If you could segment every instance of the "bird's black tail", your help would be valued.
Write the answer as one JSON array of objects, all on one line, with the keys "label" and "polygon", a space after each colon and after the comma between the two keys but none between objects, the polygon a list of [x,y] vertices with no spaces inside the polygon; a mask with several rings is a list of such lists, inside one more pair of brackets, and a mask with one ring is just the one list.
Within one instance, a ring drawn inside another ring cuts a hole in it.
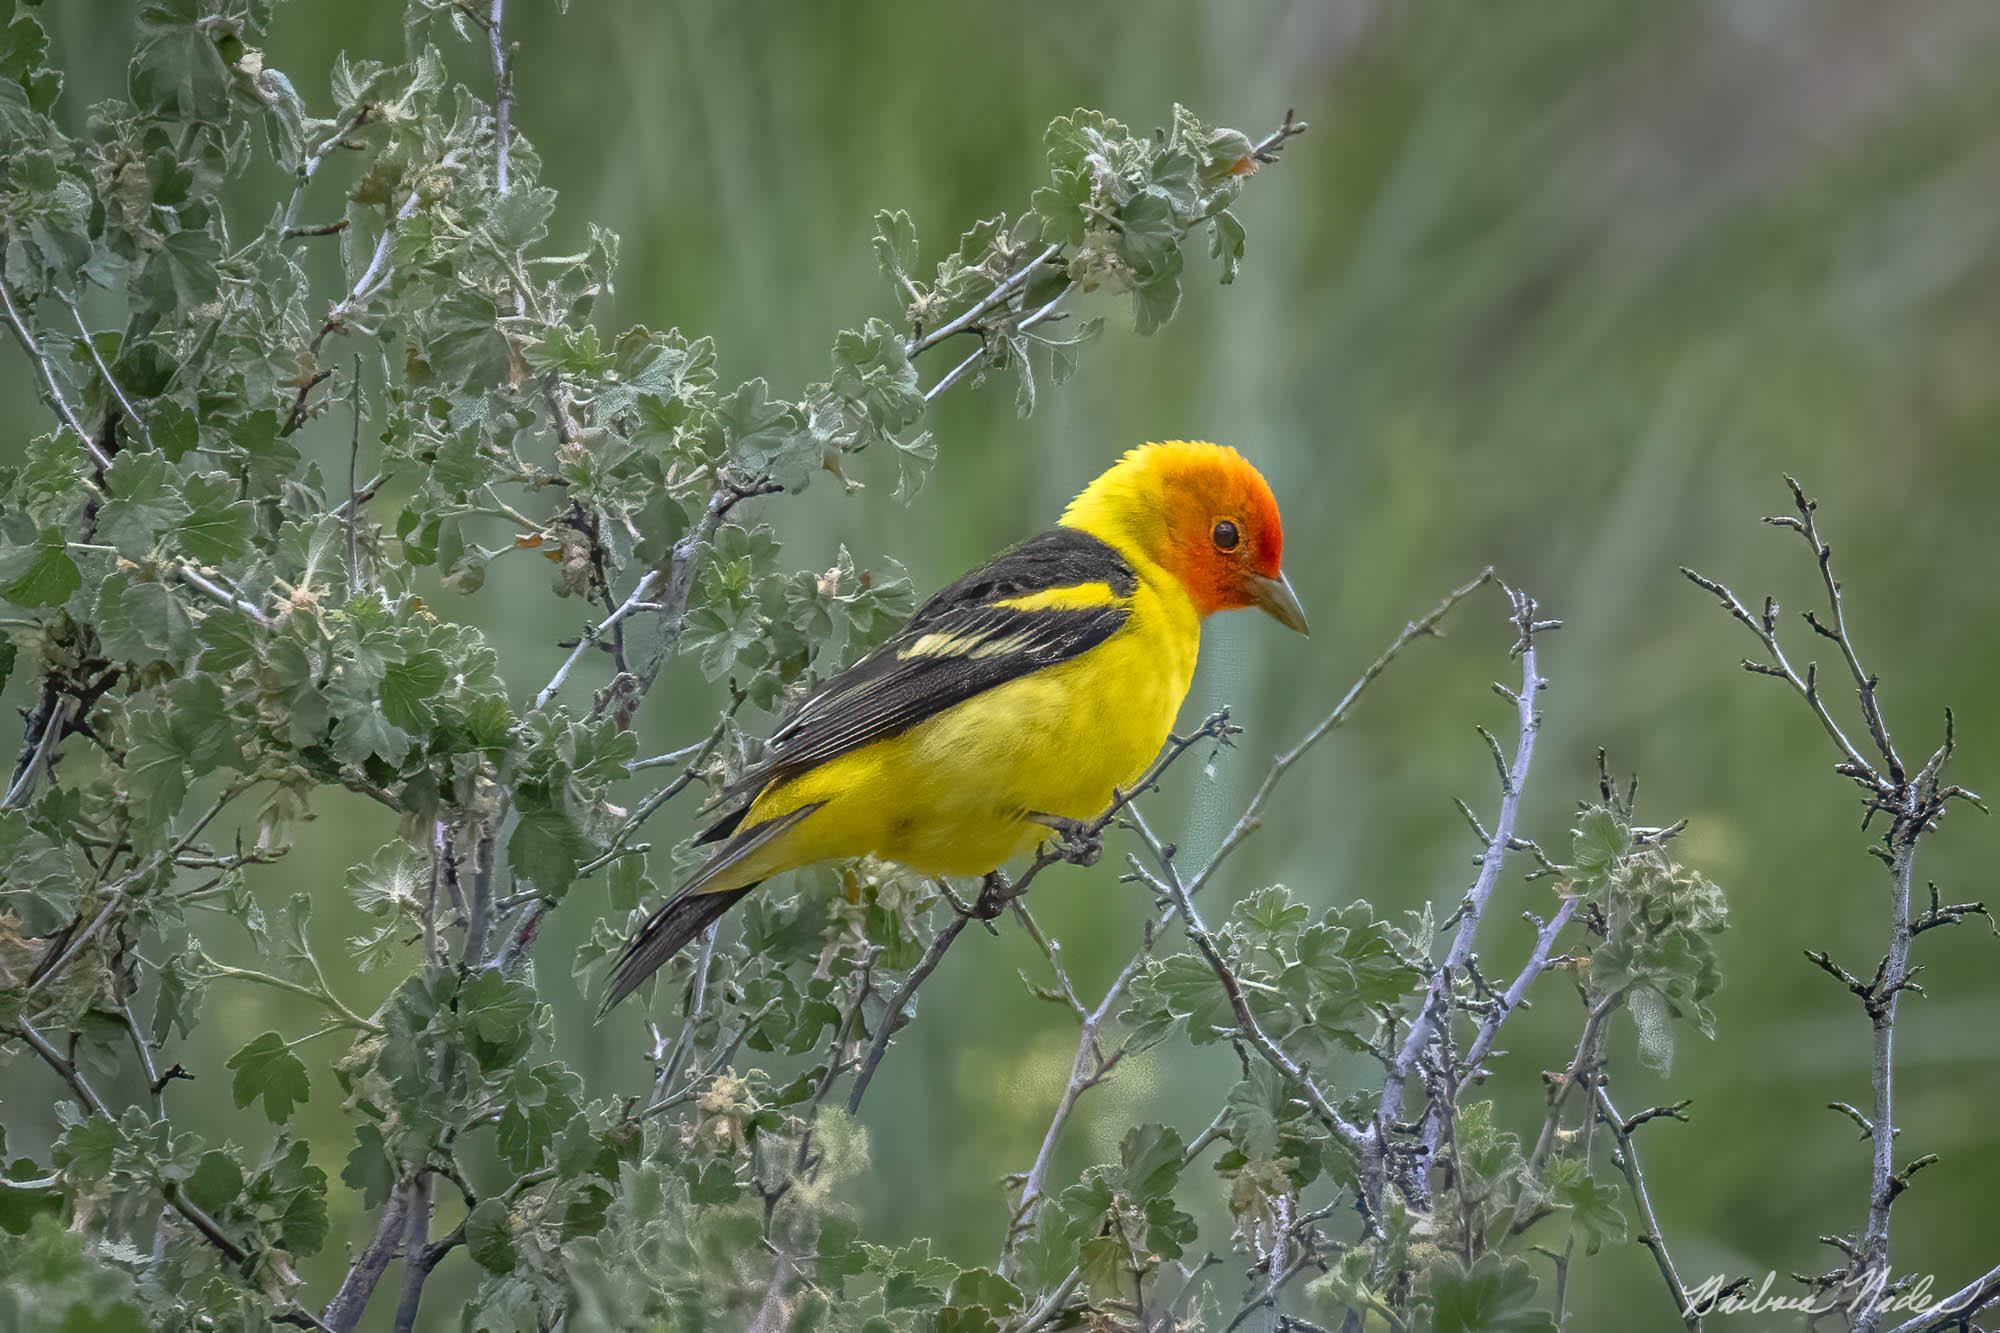
[{"label": "bird's black tail", "polygon": [[600,1018],[634,991],[660,967],[757,886],[753,883],[736,889],[703,893],[682,892],[661,906],[630,941],[614,966],[608,991],[599,1011]]},{"label": "bird's black tail", "polygon": [[719,829],[728,835],[725,844],[675,895],[660,907],[631,939],[615,963],[608,992],[599,1012],[600,1017],[630,994],[654,972],[772,872],[768,864],[755,881],[717,890],[706,887],[735,873],[745,873],[744,864],[826,803],[813,802],[748,828],[740,827],[745,811],[735,812],[697,841],[714,841]]}]

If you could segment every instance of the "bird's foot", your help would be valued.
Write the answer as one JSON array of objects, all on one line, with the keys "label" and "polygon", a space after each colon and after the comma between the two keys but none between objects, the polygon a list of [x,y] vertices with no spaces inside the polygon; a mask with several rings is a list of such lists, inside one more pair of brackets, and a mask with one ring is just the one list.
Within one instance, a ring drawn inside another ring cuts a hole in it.
[{"label": "bird's foot", "polygon": [[971,915],[980,921],[991,922],[1003,914],[1007,905],[1016,895],[1013,884],[1002,872],[995,870],[984,877],[981,891],[972,906]]},{"label": "bird's foot", "polygon": [[1092,866],[1101,858],[1102,848],[1101,831],[1088,821],[1040,813],[1030,813],[1029,818],[1050,828],[1057,836],[1054,854],[1063,861],[1078,866]]}]

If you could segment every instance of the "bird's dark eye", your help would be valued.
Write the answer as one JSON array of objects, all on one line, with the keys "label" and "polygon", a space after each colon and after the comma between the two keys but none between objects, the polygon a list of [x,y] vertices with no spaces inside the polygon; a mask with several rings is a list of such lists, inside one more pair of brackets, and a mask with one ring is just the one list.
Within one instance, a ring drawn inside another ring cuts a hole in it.
[{"label": "bird's dark eye", "polygon": [[1240,536],[1237,526],[1229,520],[1221,520],[1216,523],[1213,530],[1213,542],[1219,550],[1228,551],[1235,549],[1239,545]]}]

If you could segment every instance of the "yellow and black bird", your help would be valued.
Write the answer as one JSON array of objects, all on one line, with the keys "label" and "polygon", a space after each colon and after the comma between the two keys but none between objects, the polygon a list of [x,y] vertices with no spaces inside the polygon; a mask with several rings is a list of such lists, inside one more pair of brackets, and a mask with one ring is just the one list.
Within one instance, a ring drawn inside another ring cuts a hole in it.
[{"label": "yellow and black bird", "polygon": [[1211,443],[1173,441],[1134,448],[1077,496],[1051,530],[1009,549],[930,598],[897,634],[823,685],[777,726],[767,760],[724,793],[727,813],[696,841],[720,844],[711,859],[636,932],[616,962],[604,1006],[613,1007],[764,878],[818,861],[873,853],[927,875],[984,875],[1051,834],[1051,823],[1092,819],[1144,772],[1168,738],[1194,673],[1202,619],[1215,611],[1254,606],[1304,634],[1306,617],[1281,567],[1283,536],[1278,506],[1264,477],[1236,450]]}]

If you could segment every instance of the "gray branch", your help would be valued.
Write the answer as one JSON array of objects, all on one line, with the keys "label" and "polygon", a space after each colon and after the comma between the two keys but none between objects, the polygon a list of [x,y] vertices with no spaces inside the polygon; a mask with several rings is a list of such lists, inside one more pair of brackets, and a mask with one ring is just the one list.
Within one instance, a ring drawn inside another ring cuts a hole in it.
[{"label": "gray branch", "polygon": [[11,290],[4,281],[0,281],[0,306],[11,329],[37,371],[43,386],[45,399],[63,421],[77,436],[96,464],[100,474],[110,468],[111,458],[90,435],[67,401],[50,363],[16,306]]},{"label": "gray branch", "polygon": [[1971,1318],[1987,1307],[2000,1301],[2000,1266],[1996,1266],[1964,1287],[1928,1307],[1915,1317],[1897,1326],[1890,1333],[1935,1333],[1942,1330],[1968,1327]]},{"label": "gray branch", "polygon": [[1637,1239],[1652,1255],[1673,1300],[1677,1314],[1691,1333],[1701,1333],[1703,1316],[1696,1308],[1670,1256],[1649,1192],[1632,1133],[1635,1122],[1626,1120],[1618,1111],[1601,1081],[1594,1087],[1595,1099],[1603,1121],[1617,1142],[1617,1162],[1632,1192],[1642,1228]]},{"label": "gray branch", "polygon": [[1402,1111],[1407,1082],[1440,1025],[1449,1023],[1453,1007],[1452,978],[1465,967],[1515,834],[1520,799],[1527,779],[1540,723],[1535,697],[1547,682],[1537,673],[1536,633],[1553,626],[1537,621],[1535,600],[1520,592],[1507,588],[1521,640],[1522,685],[1512,697],[1516,705],[1518,731],[1513,761],[1501,771],[1502,786],[1500,808],[1480,861],[1478,874],[1459,909],[1457,930],[1444,958],[1432,972],[1427,995],[1386,1075],[1376,1113],[1364,1186],[1374,1207],[1379,1204],[1388,1180],[1393,1128]]},{"label": "gray branch", "polygon": [[[1815,666],[1796,670],[1777,641],[1777,604],[1767,599],[1762,615],[1752,615],[1730,588],[1687,569],[1682,573],[1711,594],[1760,641],[1770,660],[1744,663],[1748,670],[1784,680],[1799,694],[1842,756],[1835,769],[1862,789],[1867,821],[1880,812],[1891,819],[1882,847],[1871,849],[1888,867],[1890,882],[1890,939],[1873,979],[1866,984],[1845,973],[1821,952],[1807,956],[1861,997],[1871,1028],[1871,1115],[1852,1114],[1872,1144],[1870,1192],[1860,1239],[1850,1252],[1850,1280],[1863,1291],[1883,1286],[1890,1272],[1890,1208],[1908,1183],[1910,1171],[1899,1173],[1894,1168],[1894,1050],[1897,1013],[1902,993],[1914,987],[1910,953],[1914,936],[1946,919],[1942,916],[1916,917],[1911,906],[1917,848],[1955,798],[1978,804],[1977,794],[1942,784],[1942,772],[1954,750],[1951,713],[1946,712],[1944,740],[1914,776],[1907,773],[1879,704],[1878,679],[1866,669],[1854,644],[1828,545],[1817,524],[1817,505],[1794,478],[1786,476],[1795,512],[1766,519],[1766,523],[1796,532],[1808,548],[1820,574],[1825,596],[1825,619],[1808,610],[1803,617],[1814,633],[1833,644],[1855,685],[1862,720],[1881,764],[1867,757],[1833,717],[1819,691]],[[1878,1333],[1883,1317],[1881,1302],[1870,1300],[1856,1314],[1856,1333]]]}]

